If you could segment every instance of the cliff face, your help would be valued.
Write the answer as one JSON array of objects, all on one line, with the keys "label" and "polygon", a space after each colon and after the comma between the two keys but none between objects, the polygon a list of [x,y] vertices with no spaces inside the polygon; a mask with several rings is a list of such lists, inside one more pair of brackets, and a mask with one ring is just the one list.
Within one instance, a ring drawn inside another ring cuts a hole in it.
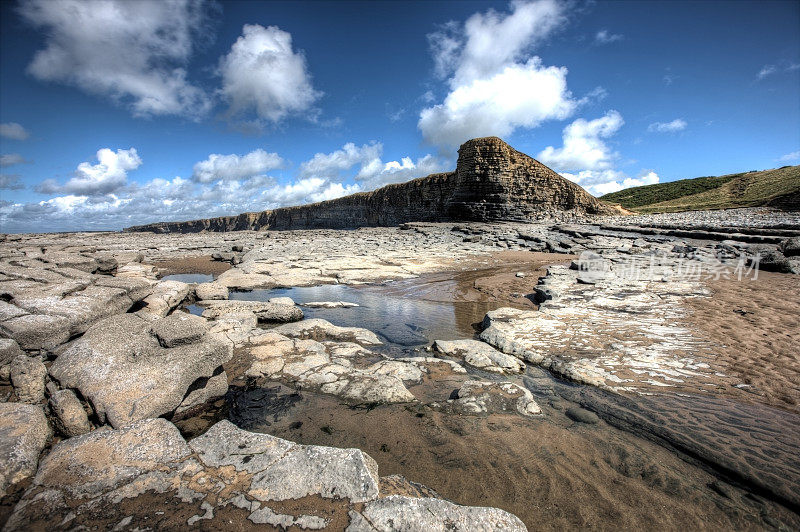
[{"label": "cliff face", "polygon": [[393,225],[414,221],[478,221],[525,220],[535,214],[553,211],[570,211],[589,214],[617,214],[616,210],[593,197],[581,188],[532,158],[515,150],[498,137],[472,139],[460,147],[456,171],[431,175],[404,183],[388,185],[377,190],[313,204],[238,215],[183,222],[164,222],[128,228],[124,231],[151,231],[156,233],[274,229],[338,228]]}]

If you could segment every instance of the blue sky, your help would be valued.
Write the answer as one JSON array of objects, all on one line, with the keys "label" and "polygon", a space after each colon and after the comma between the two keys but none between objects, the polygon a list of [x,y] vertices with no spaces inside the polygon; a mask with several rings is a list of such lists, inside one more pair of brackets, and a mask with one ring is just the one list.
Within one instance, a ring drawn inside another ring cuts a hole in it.
[{"label": "blue sky", "polygon": [[0,3],[0,232],[118,229],[143,222],[216,216],[321,200],[454,168],[457,145],[472,137],[497,135],[598,195],[629,186],[800,163],[800,3],[788,1],[624,2],[295,2],[111,1],[40,0]]}]

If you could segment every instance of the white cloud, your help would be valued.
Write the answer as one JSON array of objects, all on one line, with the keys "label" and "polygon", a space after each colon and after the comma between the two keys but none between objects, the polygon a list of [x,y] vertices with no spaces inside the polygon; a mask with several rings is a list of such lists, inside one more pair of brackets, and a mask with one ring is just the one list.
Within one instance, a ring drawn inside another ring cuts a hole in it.
[{"label": "white cloud", "polygon": [[598,171],[586,170],[577,173],[577,174],[561,172],[562,176],[580,185],[592,194],[596,196],[600,196],[627,188],[658,183],[660,178],[653,170],[645,170],[636,178],[632,178],[627,176],[622,172],[614,170],[602,170]]},{"label": "white cloud", "polygon": [[780,157],[778,160],[782,162],[793,162],[800,161],[800,150],[789,153],[788,153]]},{"label": "white cloud", "polygon": [[582,118],[576,120],[567,126],[563,132],[563,147],[559,148],[548,146],[536,156],[543,163],[560,171],[591,170],[601,170],[610,168],[616,156],[602,139],[611,137],[619,130],[624,123],[622,116],[616,111],[612,110],[607,112],[603,117],[589,121]]},{"label": "white cloud", "polygon": [[276,153],[269,153],[260,148],[244,155],[229,154],[231,155],[212,154],[205,160],[195,164],[193,170],[193,179],[202,183],[208,183],[219,180],[237,180],[252,177],[283,166],[284,160]]},{"label": "white cloud", "polygon": [[588,121],[580,117],[563,129],[563,145],[560,149],[549,145],[537,155],[537,159],[554,169],[566,178],[580,185],[594,195],[598,196],[630,187],[656,183],[660,180],[658,176],[653,170],[644,170],[636,178],[632,178],[614,167],[619,155],[606,144],[605,140],[616,134],[625,122],[618,111],[610,110],[602,117]]},{"label": "white cloud", "polygon": [[83,162],[79,164],[72,178],[63,185],[59,185],[53,180],[46,180],[39,185],[36,190],[43,194],[62,193],[91,196],[109,194],[119,190],[127,184],[127,172],[137,168],[143,163],[134,147],[127,150],[119,149],[115,152],[107,148],[102,148],[96,154],[99,163],[93,165],[88,162]]},{"label": "white cloud", "polygon": [[0,167],[6,167],[19,164],[28,163],[26,159],[19,154],[4,154],[0,156]]},{"label": "white cloud", "polygon": [[0,124],[0,137],[16,140],[26,140],[30,135],[28,131],[19,123],[11,122]]},{"label": "white cloud", "polygon": [[624,36],[620,34],[613,34],[605,29],[601,29],[595,36],[595,43],[600,45],[607,44],[619,41],[624,39]]},{"label": "white cloud", "polygon": [[300,176],[304,178],[314,177],[332,180],[339,178],[342,172],[349,170],[356,166],[360,167],[354,178],[362,190],[371,190],[390,183],[397,183],[443,171],[443,162],[429,153],[415,162],[409,157],[404,157],[399,161],[384,162],[382,158],[383,146],[379,143],[366,144],[359,147],[352,143],[347,143],[340,149],[327,154],[317,153],[309,160],[300,165]]},{"label": "white cloud", "polygon": [[24,188],[24,185],[21,183],[19,174],[0,174],[0,190],[19,190]]},{"label": "white cloud", "polygon": [[322,94],[313,88],[305,57],[302,51],[295,52],[292,48],[292,35],[274,26],[244,25],[242,34],[233,45],[229,53],[220,59],[219,70],[222,80],[221,93],[230,104],[230,116],[239,116],[253,109],[260,120],[277,122],[290,114],[306,112]]},{"label": "white cloud", "polygon": [[648,127],[648,132],[665,132],[669,133],[681,131],[685,129],[688,125],[686,121],[680,118],[679,118],[666,123],[660,122],[651,123]]},{"label": "white cloud", "polygon": [[757,73],[756,77],[758,80],[762,80],[771,75],[776,73],[778,69],[775,65],[766,65],[761,68],[761,70]]},{"label": "white cloud", "polygon": [[202,0],[111,0],[86,2],[81,0],[31,0],[20,4],[19,12],[26,21],[42,29],[45,35],[45,47],[36,53],[27,70],[34,77],[42,81],[58,82],[75,86],[88,93],[106,96],[129,105],[136,116],[173,115],[202,116],[210,109],[210,101],[203,91],[187,81],[185,67],[192,52],[194,36],[201,31],[204,21]]},{"label": "white cloud", "polygon": [[349,143],[331,153],[319,153],[299,166],[296,179],[287,183],[278,183],[275,179],[262,173],[283,163],[279,155],[257,150],[245,155],[216,155],[196,164],[192,178],[154,179],[145,183],[127,182],[126,173],[142,164],[134,149],[113,151],[107,149],[98,151],[98,164],[82,163],[72,179],[62,186],[51,179],[37,187],[38,192],[57,195],[43,201],[23,204],[0,201],[0,226],[6,231],[106,230],[159,221],[188,220],[235,214],[328,200],[379,186],[386,183],[401,181],[439,171],[441,164],[430,154],[414,161],[407,156],[395,161],[383,162],[381,158],[383,146],[375,142],[359,146]]},{"label": "white cloud", "polygon": [[418,126],[427,141],[444,147],[455,146],[470,138],[491,135],[507,136],[519,127],[532,128],[549,119],[563,119],[569,116],[578,105],[567,88],[565,67],[545,66],[540,58],[529,54],[529,50],[562,26],[565,19],[562,5],[552,0],[539,0],[531,2],[512,2],[510,14],[504,15],[493,10],[472,15],[463,25],[452,22],[428,37],[439,77],[448,77],[449,92],[442,103],[421,110]]}]

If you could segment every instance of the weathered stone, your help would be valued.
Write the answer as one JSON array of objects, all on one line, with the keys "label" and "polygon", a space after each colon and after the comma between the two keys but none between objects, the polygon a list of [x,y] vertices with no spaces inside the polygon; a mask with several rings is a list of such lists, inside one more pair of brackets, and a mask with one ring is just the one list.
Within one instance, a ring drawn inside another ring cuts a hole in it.
[{"label": "weathered stone", "polygon": [[278,303],[251,301],[202,301],[200,304],[206,308],[203,313],[204,317],[210,319],[216,319],[227,314],[237,314],[245,311],[254,313],[260,322],[277,323],[286,323],[298,321],[303,319],[303,312],[298,306]]},{"label": "weathered stone", "polygon": [[226,372],[219,367],[216,372],[212,377],[208,378],[203,377],[194,382],[188,391],[181,404],[175,409],[175,417],[182,417],[188,412],[190,412],[197,407],[205,404],[224,396],[228,390],[228,377]]},{"label": "weathered stone", "polygon": [[300,304],[305,307],[314,308],[352,308],[360,306],[356,303],[341,301],[316,301],[314,302],[309,302]]},{"label": "weathered stone", "polygon": [[151,327],[151,331],[159,341],[162,347],[169,348],[194,343],[200,341],[209,330],[209,325],[207,321],[201,317],[183,312],[176,312],[169,316],[152,322]]},{"label": "weathered stone", "polygon": [[39,456],[51,434],[47,420],[41,407],[22,403],[0,403],[0,498],[5,496],[7,488],[31,476],[36,472]]},{"label": "weathered stone", "polygon": [[[386,361],[368,365],[366,361],[376,358],[374,354],[357,344],[344,342],[320,342],[304,339],[292,339],[277,333],[279,327],[253,339],[254,344],[250,351],[254,361],[246,373],[252,377],[264,377],[287,381],[299,386],[313,388],[352,401],[367,403],[398,403],[414,401],[414,397],[404,385],[402,379],[410,374],[398,369],[385,367]],[[407,365],[413,379],[421,378],[418,367],[412,362],[395,362]],[[362,359],[361,367],[355,367],[353,361]]]},{"label": "weathered stone", "polygon": [[178,281],[169,280],[167,281],[160,281],[154,288],[151,294],[144,299],[145,307],[140,312],[162,317],[166,316],[170,311],[178,306],[183,301],[187,298],[191,291],[191,285]]},{"label": "weathered stone", "polygon": [[14,358],[11,363],[10,373],[10,377],[16,396],[22,403],[37,404],[44,400],[47,371],[45,366],[40,359],[22,354]]},{"label": "weathered stone", "polygon": [[214,282],[200,283],[195,288],[195,292],[198,300],[226,300],[229,296],[229,292],[227,287],[219,283]]},{"label": "weathered stone", "polygon": [[81,435],[91,431],[92,426],[88,419],[87,413],[73,391],[69,390],[60,390],[50,395],[49,405],[50,411],[53,416],[54,425],[57,431],[68,438]]},{"label": "weathered stone", "polygon": [[0,338],[0,366],[8,364],[17,356],[23,354],[19,346],[15,340],[8,338]]},{"label": "weathered stone", "polygon": [[50,374],[65,388],[77,389],[90,401],[101,420],[106,420],[115,428],[136,420],[160,416],[174,411],[182,402],[191,385],[199,379],[211,377],[220,366],[232,357],[231,344],[210,337],[194,343],[165,349],[151,332],[154,322],[142,319],[134,314],[125,314],[103,320],[91,328],[58,357],[50,369]]},{"label": "weathered stone", "polygon": [[138,421],[116,430],[103,429],[65,440],[55,445],[48,456],[41,463],[33,483],[39,487],[64,490],[73,496],[92,498],[148,472],[188,456],[191,451],[176,427],[165,419],[158,418]]},{"label": "weathered stone", "polygon": [[271,303],[276,304],[291,305],[289,306],[295,305],[295,301],[292,298],[283,296],[284,297],[274,297],[269,299],[268,302]]},{"label": "weathered stone", "polygon": [[250,494],[262,501],[279,501],[315,495],[344,498],[356,503],[375,499],[378,495],[379,484],[378,467],[373,459],[358,449],[340,449],[325,447],[300,445],[265,434],[256,434],[239,429],[229,421],[220,421],[203,435],[193,440],[189,444],[205,465],[212,467],[232,466],[238,471],[254,474]]},{"label": "weathered stone", "polygon": [[351,512],[351,524],[347,527],[347,532],[411,531],[416,530],[434,531],[493,532],[500,530],[507,531],[527,531],[525,525],[514,515],[499,509],[483,507],[470,507],[460,506],[445,500],[429,498],[414,498],[395,495],[368,502],[360,513]]},{"label": "weathered stone", "polygon": [[463,358],[466,364],[488,371],[498,373],[518,373],[524,371],[526,365],[515,357],[501,352],[484,342],[470,339],[451,341],[444,341],[438,340],[434,342],[434,349],[447,355],[459,358]]},{"label": "weathered stone", "polygon": [[457,399],[449,401],[453,408],[460,412],[471,414],[504,413],[517,413],[530,416],[541,414],[541,409],[534,399],[530,391],[513,383],[507,382],[475,381],[466,381],[458,391]]},{"label": "weathered stone", "polygon": [[565,413],[568,417],[574,421],[589,424],[597,424],[599,421],[599,417],[594,413],[588,410],[582,408],[576,407],[572,407],[567,409]]},{"label": "weathered stone", "polygon": [[800,256],[800,237],[794,237],[785,240],[780,244],[780,249],[785,257],[793,257]]},{"label": "weathered stone", "polygon": [[382,343],[378,337],[372,332],[366,329],[351,327],[342,327],[336,326],[325,320],[318,318],[308,319],[295,323],[278,326],[273,331],[285,336],[300,338],[309,338],[317,340],[331,339],[341,341],[350,341],[365,345],[381,345]]}]

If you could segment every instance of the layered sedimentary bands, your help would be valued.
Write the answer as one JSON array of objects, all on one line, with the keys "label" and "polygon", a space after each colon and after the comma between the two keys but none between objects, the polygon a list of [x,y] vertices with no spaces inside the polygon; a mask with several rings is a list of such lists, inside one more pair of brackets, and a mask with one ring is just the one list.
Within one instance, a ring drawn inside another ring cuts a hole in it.
[{"label": "layered sedimentary bands", "polygon": [[275,229],[342,228],[395,225],[406,222],[527,220],[538,214],[556,211],[570,211],[588,214],[619,214],[618,210],[596,199],[579,186],[567,180],[540,162],[514,149],[496,136],[469,140],[459,148],[457,166],[454,172],[434,174],[404,183],[389,185],[371,192],[360,193],[319,203],[230,216],[182,222],[164,222],[132,227],[125,231],[149,231],[157,233]]}]

